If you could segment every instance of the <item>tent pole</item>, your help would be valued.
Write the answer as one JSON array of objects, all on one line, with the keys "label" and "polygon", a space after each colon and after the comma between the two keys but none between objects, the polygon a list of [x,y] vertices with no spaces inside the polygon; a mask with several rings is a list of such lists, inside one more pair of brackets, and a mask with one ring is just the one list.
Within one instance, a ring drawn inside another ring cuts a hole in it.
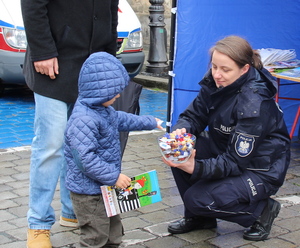
[{"label": "tent pole", "polygon": [[[174,72],[173,71],[174,49],[176,48],[174,47],[175,41],[175,35],[176,17],[176,13],[174,10],[173,14],[171,11],[171,22],[170,39],[170,43],[169,62],[169,70],[168,89],[168,97],[167,102],[168,100],[167,107],[167,120],[166,131],[169,132],[170,132],[171,122],[170,124],[171,118],[172,98],[173,78],[172,73],[170,76],[170,72]],[[175,10],[177,6],[177,0],[172,0],[172,9]]]}]

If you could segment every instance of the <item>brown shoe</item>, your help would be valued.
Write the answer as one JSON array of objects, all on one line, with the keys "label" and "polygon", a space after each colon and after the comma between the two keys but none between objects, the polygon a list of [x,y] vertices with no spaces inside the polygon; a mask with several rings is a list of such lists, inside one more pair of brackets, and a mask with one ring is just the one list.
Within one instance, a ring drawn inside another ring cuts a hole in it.
[{"label": "brown shoe", "polygon": [[28,229],[27,236],[27,248],[52,248],[52,245],[50,239],[50,230],[42,230]]},{"label": "brown shoe", "polygon": [[78,220],[76,219],[71,219],[60,216],[60,220],[59,222],[61,226],[69,227],[78,228]]}]

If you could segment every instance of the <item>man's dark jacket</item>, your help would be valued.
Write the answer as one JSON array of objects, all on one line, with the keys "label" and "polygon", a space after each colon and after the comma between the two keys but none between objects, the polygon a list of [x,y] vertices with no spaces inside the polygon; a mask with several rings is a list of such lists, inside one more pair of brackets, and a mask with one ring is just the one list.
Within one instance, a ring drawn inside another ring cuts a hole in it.
[{"label": "man's dark jacket", "polygon": [[290,140],[284,120],[282,111],[274,100],[274,96],[276,93],[276,82],[272,77],[269,72],[264,69],[261,71],[250,67],[249,71],[232,84],[221,89],[217,88],[210,72],[206,75],[200,83],[201,89],[198,95],[185,111],[181,114],[177,123],[172,129],[183,128],[197,136],[207,127],[209,128],[209,144],[212,157],[207,159],[196,159],[196,164],[194,172],[192,176],[192,180],[203,179],[217,179],[227,177],[240,175],[246,170],[250,170],[256,173],[265,183],[266,189],[269,194],[274,194],[283,183],[290,160]]},{"label": "man's dark jacket", "polygon": [[[118,4],[119,0],[91,0],[87,1],[75,0],[21,0],[22,11],[25,29],[28,42],[28,46],[24,66],[24,73],[26,81],[30,89],[41,95],[67,102],[75,102],[78,94],[78,76],[82,65],[89,55],[95,52],[101,51],[105,51],[113,55],[116,53]],[[36,72],[33,65],[33,62],[52,58],[57,56],[59,67],[59,75],[53,80],[47,76]]]}]

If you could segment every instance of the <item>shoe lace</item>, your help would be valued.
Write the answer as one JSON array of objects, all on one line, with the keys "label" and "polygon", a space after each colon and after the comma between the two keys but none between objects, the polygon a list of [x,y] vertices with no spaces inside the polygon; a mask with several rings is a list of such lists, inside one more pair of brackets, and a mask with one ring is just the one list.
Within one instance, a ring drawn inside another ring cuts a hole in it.
[{"label": "shoe lace", "polygon": [[39,235],[43,235],[43,234],[47,236],[48,237],[50,237],[50,230],[35,230],[34,232],[34,236],[36,239]]},{"label": "shoe lace", "polygon": [[259,231],[265,232],[265,228],[258,222],[257,221],[252,225],[252,229],[261,230]]}]

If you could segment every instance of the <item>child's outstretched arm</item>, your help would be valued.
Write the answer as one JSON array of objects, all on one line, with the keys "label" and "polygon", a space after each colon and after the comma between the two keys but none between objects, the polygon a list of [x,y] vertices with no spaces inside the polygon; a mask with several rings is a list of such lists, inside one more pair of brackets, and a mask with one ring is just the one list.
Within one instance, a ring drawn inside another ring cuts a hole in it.
[{"label": "child's outstretched arm", "polygon": [[128,187],[129,185],[130,187],[131,178],[130,178],[127,176],[121,173],[120,174],[115,185],[119,188],[123,189]]}]

